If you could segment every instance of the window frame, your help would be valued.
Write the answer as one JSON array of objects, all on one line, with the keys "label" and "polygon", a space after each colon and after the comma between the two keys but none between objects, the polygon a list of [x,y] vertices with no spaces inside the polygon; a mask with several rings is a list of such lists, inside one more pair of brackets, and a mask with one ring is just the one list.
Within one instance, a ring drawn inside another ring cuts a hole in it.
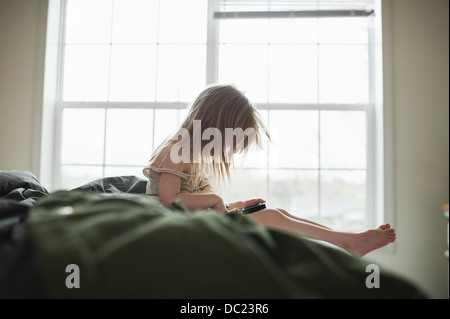
[{"label": "window frame", "polygon": [[[371,92],[373,104],[345,105],[327,104],[265,103],[257,103],[257,107],[262,110],[352,110],[365,111],[367,118],[367,149],[366,212],[368,227],[388,220],[394,223],[393,141],[393,127],[391,77],[390,29],[389,0],[376,0],[375,12],[382,12],[375,15],[375,22],[381,30],[369,44],[373,43],[374,47],[369,49],[374,55],[370,60],[370,81],[376,90]],[[45,58],[45,67],[40,71],[43,90],[42,98],[37,101],[37,112],[40,116],[35,117],[35,143],[32,166],[38,177],[47,184],[49,190],[59,189],[61,148],[62,114],[64,108],[123,108],[180,109],[185,109],[188,103],[174,102],[63,102],[61,98],[64,57],[64,11],[67,0],[47,0],[41,11],[42,29],[46,29],[45,46],[40,52],[41,60]],[[218,82],[218,20],[212,16],[219,6],[219,0],[208,0],[206,71],[206,85]],[[52,155],[47,154],[52,150]]]},{"label": "window frame", "polygon": [[[379,175],[379,169],[376,165],[378,159],[375,158],[379,148],[380,141],[376,140],[381,132],[377,131],[379,125],[374,117],[379,116],[379,109],[375,110],[377,96],[383,93],[373,90],[377,85],[381,85],[383,81],[378,73],[379,66],[375,63],[381,63],[379,53],[375,52],[376,48],[375,42],[380,40],[379,45],[381,48],[381,39],[375,39],[375,34],[372,27],[369,34],[368,46],[369,56],[369,103],[344,104],[320,103],[267,103],[254,102],[259,110],[297,110],[318,111],[320,120],[320,111],[363,111],[366,115],[366,124],[367,144],[366,151],[367,157],[365,170],[366,172],[366,227],[375,227],[379,221],[381,224],[386,214],[381,211],[379,205],[381,198],[379,194],[379,180],[382,179]],[[208,61],[207,71],[212,66],[210,77],[212,83],[216,83],[218,79],[218,67],[219,61],[218,57],[219,45],[219,19],[211,17],[219,7],[220,0],[209,0],[208,35],[208,46],[210,38],[214,47],[210,49],[213,56]],[[320,218],[321,212],[320,204],[321,200],[321,174],[322,168],[319,160],[319,166],[317,169],[319,176],[318,213]],[[374,28],[381,28],[381,16],[375,14]],[[267,195],[270,191],[269,182],[269,175],[271,170],[275,170],[274,168],[270,168],[268,163],[266,168],[267,172]],[[376,9],[372,12],[381,12],[381,0],[374,0],[376,4]],[[289,170],[304,171],[304,169],[286,168]],[[319,126],[319,141],[320,139],[320,124]],[[255,168],[240,168],[243,170]],[[381,110],[384,104],[381,101]]]}]

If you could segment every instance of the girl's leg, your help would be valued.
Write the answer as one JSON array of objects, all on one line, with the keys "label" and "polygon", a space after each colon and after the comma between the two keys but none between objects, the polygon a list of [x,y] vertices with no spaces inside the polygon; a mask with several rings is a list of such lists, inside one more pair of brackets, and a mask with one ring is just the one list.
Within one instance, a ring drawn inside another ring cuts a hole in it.
[{"label": "girl's leg", "polygon": [[331,229],[325,226],[310,220],[298,217],[298,216],[293,215],[282,209],[278,208],[275,210],[277,210],[288,217],[292,219],[307,223],[308,223],[327,229]]},{"label": "girl's leg", "polygon": [[297,217],[293,218],[285,211],[276,209],[266,209],[247,215],[254,221],[265,226],[296,233],[302,235],[316,239],[326,241],[346,249],[358,256],[362,256],[374,250],[382,247],[394,241],[395,239],[395,231],[387,224],[374,229],[370,229],[359,233],[355,233],[336,231],[323,226]]}]

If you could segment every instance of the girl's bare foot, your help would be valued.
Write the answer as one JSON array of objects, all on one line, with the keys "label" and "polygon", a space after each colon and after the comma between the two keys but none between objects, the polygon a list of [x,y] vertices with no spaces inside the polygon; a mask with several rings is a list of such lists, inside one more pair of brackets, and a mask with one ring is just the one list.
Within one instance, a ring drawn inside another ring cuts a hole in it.
[{"label": "girl's bare foot", "polygon": [[360,233],[353,234],[351,242],[347,248],[354,254],[361,257],[374,250],[382,247],[386,245],[395,241],[396,237],[395,230],[391,228],[389,224],[384,224],[374,229],[370,229]]}]

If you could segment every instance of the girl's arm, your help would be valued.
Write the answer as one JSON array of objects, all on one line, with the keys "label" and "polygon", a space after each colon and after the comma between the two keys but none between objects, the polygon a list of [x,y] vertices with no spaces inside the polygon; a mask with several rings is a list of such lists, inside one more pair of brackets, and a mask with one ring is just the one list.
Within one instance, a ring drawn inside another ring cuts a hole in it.
[{"label": "girl's arm", "polygon": [[[168,206],[177,199],[180,199],[184,206],[190,210],[194,210],[211,208],[221,212],[226,212],[225,204],[220,196],[214,193],[181,193],[181,178],[175,175],[167,173],[162,173],[160,177],[159,186],[159,198],[160,202]],[[165,163],[165,167],[170,169],[179,170],[178,164],[174,164],[170,160]]]}]

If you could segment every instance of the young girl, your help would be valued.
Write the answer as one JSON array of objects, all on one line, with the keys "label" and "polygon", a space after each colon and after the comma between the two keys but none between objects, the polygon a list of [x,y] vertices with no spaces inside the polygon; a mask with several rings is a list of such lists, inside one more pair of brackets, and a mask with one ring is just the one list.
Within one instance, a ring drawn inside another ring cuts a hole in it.
[{"label": "young girl", "polygon": [[[221,182],[230,178],[230,168],[234,153],[245,153],[252,144],[260,145],[263,136],[270,138],[255,108],[243,94],[233,86],[219,85],[207,88],[200,94],[192,105],[186,119],[177,133],[169,138],[156,149],[144,171],[144,175],[149,179],[146,193],[168,206],[178,198],[190,210],[213,209],[221,213],[226,213],[231,210],[241,209],[265,201],[260,198],[225,204],[222,198],[214,192],[212,181]],[[264,209],[245,216],[262,225],[302,235],[331,243],[346,249],[355,255],[362,256],[395,240],[395,231],[387,224],[358,233],[336,231],[312,221],[295,216],[282,209]],[[230,140],[230,133],[240,129],[250,134],[244,135],[234,135]]]}]

